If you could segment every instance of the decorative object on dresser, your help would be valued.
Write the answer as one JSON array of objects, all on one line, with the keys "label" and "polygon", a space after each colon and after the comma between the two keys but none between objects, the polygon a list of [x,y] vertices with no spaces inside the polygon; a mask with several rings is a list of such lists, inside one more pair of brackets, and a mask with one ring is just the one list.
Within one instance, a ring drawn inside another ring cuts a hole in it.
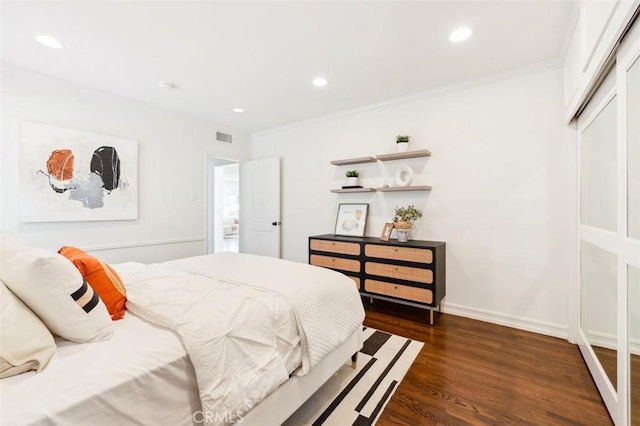
[{"label": "decorative object on dresser", "polygon": [[442,300],[446,293],[446,244],[442,242],[413,240],[407,243],[402,243],[392,240],[386,242],[374,237],[344,237],[327,234],[309,237],[309,263],[339,271],[351,278],[363,296],[369,297],[371,302],[376,298],[430,310],[429,323],[434,325],[434,309],[438,309]]},{"label": "decorative object on dresser", "polygon": [[368,204],[364,203],[343,203],[338,205],[338,210],[334,230],[334,235],[353,236],[364,236],[368,210]]},{"label": "decorative object on dresser", "polygon": [[394,224],[392,223],[385,223],[380,238],[381,241],[389,241],[390,239],[391,234],[393,230]]},{"label": "decorative object on dresser", "polygon": [[408,145],[411,137],[408,135],[397,135],[396,138],[396,142],[397,152],[407,152],[408,150]]},{"label": "decorative object on dresser", "polygon": [[413,222],[422,217],[422,213],[420,210],[416,209],[414,205],[410,205],[407,207],[395,207],[393,221],[397,236],[399,242],[407,242],[409,238],[412,225]]}]

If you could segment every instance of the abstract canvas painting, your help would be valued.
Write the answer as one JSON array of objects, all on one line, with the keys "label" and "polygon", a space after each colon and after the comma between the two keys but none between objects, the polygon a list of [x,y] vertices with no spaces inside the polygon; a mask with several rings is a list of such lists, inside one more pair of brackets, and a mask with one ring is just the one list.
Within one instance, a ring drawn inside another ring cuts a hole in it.
[{"label": "abstract canvas painting", "polygon": [[137,141],[27,121],[22,121],[20,127],[19,180],[20,218],[24,222],[82,221],[97,220],[128,220],[137,219]]}]

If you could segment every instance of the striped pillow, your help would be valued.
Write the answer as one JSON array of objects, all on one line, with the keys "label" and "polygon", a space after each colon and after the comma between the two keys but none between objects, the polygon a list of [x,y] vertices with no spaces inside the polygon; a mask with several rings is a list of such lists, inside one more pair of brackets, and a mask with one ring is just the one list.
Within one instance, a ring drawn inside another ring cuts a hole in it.
[{"label": "striped pillow", "polygon": [[90,255],[77,247],[64,246],[58,252],[72,262],[86,281],[97,293],[107,308],[112,320],[117,320],[122,318],[125,314],[126,292],[123,282],[116,272],[109,265]]},{"label": "striped pillow", "polygon": [[85,342],[105,340],[112,336],[113,330],[109,314],[105,306],[69,260],[54,251],[37,248],[4,240],[0,234],[0,278],[12,292],[22,300],[42,321],[52,333],[75,342]]}]

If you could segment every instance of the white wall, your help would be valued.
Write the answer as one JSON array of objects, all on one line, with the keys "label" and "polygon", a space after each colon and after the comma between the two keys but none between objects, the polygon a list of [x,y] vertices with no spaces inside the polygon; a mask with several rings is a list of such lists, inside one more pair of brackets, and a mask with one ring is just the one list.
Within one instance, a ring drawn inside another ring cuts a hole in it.
[{"label": "white wall", "polygon": [[[309,235],[333,232],[337,204],[345,202],[371,203],[366,235],[378,237],[385,222],[391,221],[394,206],[413,203],[425,213],[413,238],[447,242],[447,293],[444,311],[563,337],[567,336],[569,290],[575,270],[575,137],[562,122],[563,91],[560,65],[547,65],[514,74],[439,91],[399,102],[338,116],[298,124],[253,135],[252,152],[254,159],[275,156],[282,157],[282,213],[283,258],[307,263]],[[359,168],[364,186],[383,186],[402,165],[410,165],[417,171],[414,183],[433,185],[432,192],[333,194],[328,191],[344,184],[344,170]],[[431,158],[340,167],[330,165],[330,161],[393,152],[395,148],[395,134],[412,135],[411,149],[430,149]]]},{"label": "white wall", "polygon": [[[205,212],[206,154],[243,161],[249,158],[249,137],[229,129],[220,128],[211,123],[176,114],[168,111],[3,64],[1,86],[2,121],[1,198],[0,230],[15,233],[33,244],[50,248],[57,248],[62,245],[74,245],[94,251],[107,261],[115,262],[129,260],[151,262],[204,253],[205,247]],[[138,141],[139,220],[127,221],[36,223],[20,223],[18,215],[18,186],[16,180],[18,165],[19,124],[22,119],[69,128],[132,139]],[[214,141],[216,130],[234,134],[234,145]]]}]

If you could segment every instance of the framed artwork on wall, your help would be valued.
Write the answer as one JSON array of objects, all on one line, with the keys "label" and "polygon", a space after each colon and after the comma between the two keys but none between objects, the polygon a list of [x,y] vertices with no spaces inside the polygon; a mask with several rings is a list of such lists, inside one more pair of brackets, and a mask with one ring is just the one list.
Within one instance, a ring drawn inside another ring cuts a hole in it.
[{"label": "framed artwork on wall", "polygon": [[334,235],[351,236],[364,237],[368,210],[368,204],[364,203],[341,203],[339,205],[334,230]]},{"label": "framed artwork on wall", "polygon": [[133,220],[138,218],[137,141],[22,120],[20,127],[20,147],[18,163],[18,176],[20,221],[27,222],[87,221],[110,220]]}]

